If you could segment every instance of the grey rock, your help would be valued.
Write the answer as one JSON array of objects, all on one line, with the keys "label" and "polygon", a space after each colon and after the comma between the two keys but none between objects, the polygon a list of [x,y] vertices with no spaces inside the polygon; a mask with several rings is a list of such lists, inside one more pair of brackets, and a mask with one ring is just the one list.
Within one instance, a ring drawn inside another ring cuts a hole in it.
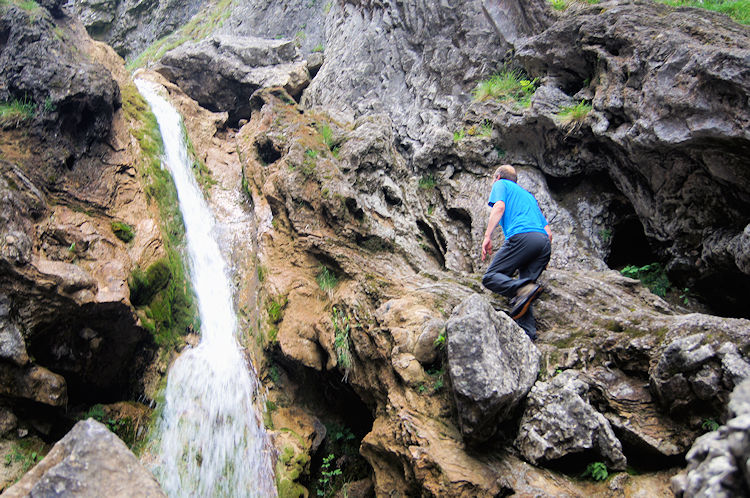
[{"label": "grey rock", "polygon": [[622,450],[622,445],[615,435],[608,420],[588,403],[589,386],[579,372],[574,370],[566,370],[546,382],[537,382],[529,394],[517,437],[513,444],[526,459],[535,464],[551,461],[588,450],[592,450],[598,453],[611,469],[624,470],[627,462]]},{"label": "grey rock", "polygon": [[495,434],[498,424],[508,418],[526,395],[536,379],[539,369],[539,352],[523,331],[504,313],[495,312],[486,300],[479,295],[474,294],[463,300],[453,311],[447,323],[447,352],[448,364],[462,435],[467,442],[474,443],[485,441]]},{"label": "grey rock", "polygon": [[156,70],[178,86],[201,105],[213,111],[228,111],[230,125],[236,125],[240,119],[249,119],[251,109],[250,98],[255,91],[262,87],[281,86],[292,96],[298,96],[309,83],[309,76],[304,61],[298,60],[298,51],[292,42],[287,40],[272,40],[250,37],[241,37],[225,35],[217,35],[197,43],[187,43],[165,54]]},{"label": "grey rock", "polygon": [[144,468],[127,446],[101,423],[90,418],[76,424],[67,435],[57,442],[44,459],[23,477],[18,483],[6,490],[3,496],[10,498],[26,496],[59,496],[96,497],[106,496],[119,497],[166,497],[152,474]]},{"label": "grey rock", "polygon": [[5,360],[10,361],[19,366],[25,365],[29,360],[24,341],[20,331],[17,325],[10,320],[10,302],[6,295],[0,295],[0,360]]},{"label": "grey rock", "polygon": [[750,379],[738,385],[732,393],[728,407],[730,418],[725,425],[698,438],[686,456],[687,467],[684,473],[672,479],[672,489],[677,497],[727,497],[746,496],[750,490]]},{"label": "grey rock", "polygon": [[0,362],[0,394],[27,399],[53,406],[65,406],[67,402],[67,386],[64,378],[38,365],[32,365],[28,367],[17,367],[4,362]]},{"label": "grey rock", "polygon": [[422,331],[418,337],[414,349],[414,357],[423,365],[427,365],[436,361],[440,353],[439,348],[434,344],[445,327],[445,321],[438,319],[433,319],[425,323]]},{"label": "grey rock", "polygon": [[6,408],[0,405],[0,437],[4,436],[17,427],[18,420],[14,413]]}]

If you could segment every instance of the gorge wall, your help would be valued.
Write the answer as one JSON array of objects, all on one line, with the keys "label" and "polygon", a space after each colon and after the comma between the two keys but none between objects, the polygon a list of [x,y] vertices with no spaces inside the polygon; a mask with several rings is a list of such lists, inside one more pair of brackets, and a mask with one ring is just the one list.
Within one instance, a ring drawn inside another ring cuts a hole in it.
[{"label": "gorge wall", "polygon": [[[697,435],[727,421],[716,437],[731,433],[737,408],[726,410],[730,394],[750,373],[750,333],[745,296],[750,289],[750,199],[749,152],[750,31],[724,16],[645,1],[571,2],[560,12],[543,0],[486,2],[373,1],[294,2],[262,0],[228,3],[201,35],[166,51],[143,76],[160,82],[186,119],[186,130],[209,179],[203,186],[218,212],[251,211],[255,222],[242,222],[248,248],[232,244],[244,341],[268,389],[265,421],[278,449],[277,482],[282,497],[323,491],[322,470],[341,468],[350,495],[456,496],[626,494],[666,495]],[[2,124],[3,184],[2,348],[3,406],[34,432],[26,400],[53,406],[154,398],[155,386],[178,342],[160,342],[152,295],[143,299],[132,273],[152,268],[170,249],[141,159],[145,145],[129,76],[109,48],[88,40],[71,13],[57,6],[28,13],[12,2],[2,6],[2,102],[29,97],[38,109],[32,119]],[[507,304],[481,287],[480,245],[486,224],[490,174],[503,161],[518,165],[520,184],[535,194],[555,233],[552,262],[542,278],[547,290],[538,302],[539,341],[531,343],[503,313]],[[199,3],[101,4],[81,2],[74,6],[92,36],[104,38],[129,59],[202,8]],[[493,73],[513,70],[529,81],[528,99],[474,99],[471,92]],[[635,281],[607,268],[654,263],[664,264],[674,289],[663,300]],[[602,484],[573,478],[595,461],[618,473]],[[740,455],[722,480],[733,492],[748,492]],[[574,122],[561,118],[561,110],[584,101],[591,110]],[[135,238],[127,243],[114,234],[112,220],[135,227]],[[697,489],[687,474],[673,488],[689,495]],[[68,63],[45,73],[52,52]],[[148,26],[133,22],[139,12],[152,12]],[[73,39],[93,63],[67,48]],[[183,320],[179,334],[189,334],[192,326]],[[692,459],[688,472],[701,470]]]}]

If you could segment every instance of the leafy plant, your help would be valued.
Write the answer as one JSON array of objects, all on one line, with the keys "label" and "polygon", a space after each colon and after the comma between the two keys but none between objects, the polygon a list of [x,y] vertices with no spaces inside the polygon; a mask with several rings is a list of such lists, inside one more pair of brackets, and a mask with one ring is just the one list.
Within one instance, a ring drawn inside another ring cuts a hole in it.
[{"label": "leafy plant", "polygon": [[335,479],[342,474],[341,469],[337,468],[331,469],[334,458],[334,454],[330,454],[324,458],[321,468],[321,476],[318,481],[317,496],[325,498],[331,498],[334,494]]},{"label": "leafy plant", "polygon": [[312,50],[312,52],[324,52],[324,46],[321,44],[317,44]]},{"label": "leafy plant", "polygon": [[435,339],[434,344],[435,347],[441,350],[445,348],[447,339],[447,334],[446,329],[447,328],[443,327],[440,332],[439,336]]},{"label": "leafy plant", "polygon": [[582,476],[584,478],[588,477],[596,481],[601,481],[606,480],[609,475],[608,470],[606,466],[603,462],[593,462],[588,464]]},{"label": "leafy plant", "polygon": [[562,106],[556,114],[556,116],[560,121],[562,123],[566,125],[571,124],[576,124],[582,122],[592,109],[592,105],[585,102],[586,101],[582,101],[577,104],[570,106]]},{"label": "leafy plant", "polygon": [[658,262],[639,267],[632,265],[628,265],[621,270],[621,274],[630,278],[639,279],[653,293],[661,297],[665,297],[667,292],[671,286],[664,267]]},{"label": "leafy plant", "polygon": [[453,132],[453,138],[454,142],[458,142],[464,139],[466,135],[466,132],[463,128],[459,130]]},{"label": "leafy plant", "polygon": [[126,243],[131,241],[135,236],[135,232],[132,226],[124,222],[116,221],[111,222],[111,228],[114,234],[121,240]]},{"label": "leafy plant", "polygon": [[324,143],[329,150],[333,151],[335,144],[333,131],[330,125],[326,123],[320,126],[318,130],[322,138]]},{"label": "leafy plant", "polygon": [[606,243],[611,239],[612,233],[611,229],[601,229],[599,232],[599,236],[602,241]]},{"label": "leafy plant", "polygon": [[504,100],[512,100],[516,101],[531,96],[535,91],[538,78],[533,79],[529,79],[519,70],[504,70],[492,76],[488,79],[479,82],[473,92],[473,97],[475,101],[481,101],[489,99]]},{"label": "leafy plant", "polygon": [[555,10],[565,10],[567,7],[567,0],[550,0],[550,2],[552,6]]},{"label": "leafy plant", "polygon": [[305,152],[305,154],[308,158],[313,159],[317,159],[318,155],[318,151],[311,149],[307,149]]},{"label": "leafy plant", "polygon": [[420,189],[429,190],[435,188],[437,183],[436,179],[433,174],[429,174],[424,176],[419,180],[418,185]]},{"label": "leafy plant", "polygon": [[715,431],[719,429],[720,425],[718,422],[711,418],[708,418],[703,420],[701,427],[704,431],[709,432]]},{"label": "leafy plant", "polygon": [[690,289],[687,287],[685,287],[679,297],[680,301],[681,300],[682,304],[686,306],[690,304],[689,298],[690,296]]},{"label": "leafy plant", "polygon": [[658,2],[673,6],[682,7],[690,7],[706,9],[722,13],[727,15],[739,23],[747,25],[750,24],[750,0],[657,0]]},{"label": "leafy plant", "polygon": [[282,297],[276,298],[270,300],[267,305],[268,320],[270,324],[276,324],[280,322],[282,318],[284,309],[288,301],[286,297]]},{"label": "leafy plant", "polygon": [[432,392],[435,393],[440,391],[444,386],[444,382],[445,370],[443,366],[439,369],[429,369],[425,372],[432,378]]}]

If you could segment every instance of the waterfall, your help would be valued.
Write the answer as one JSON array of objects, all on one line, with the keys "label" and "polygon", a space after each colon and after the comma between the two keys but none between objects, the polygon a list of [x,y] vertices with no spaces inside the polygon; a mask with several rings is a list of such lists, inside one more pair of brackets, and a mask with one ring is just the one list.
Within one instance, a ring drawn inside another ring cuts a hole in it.
[{"label": "waterfall", "polygon": [[143,80],[136,80],[136,85],[156,116],[164,142],[165,152],[164,160],[174,180],[185,225],[190,272],[197,299],[201,322],[201,340],[198,346],[183,353],[174,363],[169,371],[163,412],[158,422],[154,473],[169,497],[211,497],[216,496],[267,497],[276,495],[269,442],[254,400],[259,388],[259,381],[248,369],[245,359],[235,338],[237,323],[227,265],[215,237],[215,220],[193,176],[178,112],[157,93],[158,86]]}]

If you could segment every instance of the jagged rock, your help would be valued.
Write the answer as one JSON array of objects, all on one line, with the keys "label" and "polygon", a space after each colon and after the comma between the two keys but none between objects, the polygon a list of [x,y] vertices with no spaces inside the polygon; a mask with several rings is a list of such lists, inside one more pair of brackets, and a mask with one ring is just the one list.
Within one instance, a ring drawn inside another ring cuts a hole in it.
[{"label": "jagged rock", "polygon": [[18,367],[10,365],[4,362],[0,362],[0,394],[33,400],[52,406],[65,406],[68,400],[66,383],[63,377],[37,365],[26,367]]},{"label": "jagged rock", "polygon": [[719,354],[718,345],[705,334],[694,334],[686,337],[677,338],[668,344],[650,374],[651,385],[661,404],[674,414],[682,412],[699,403],[722,403],[736,384],[750,374],[750,364],[740,356],[736,346],[730,343],[724,343]]},{"label": "jagged rock", "polygon": [[531,390],[527,399],[526,406],[519,428],[519,432],[514,444],[525,458],[533,463],[549,462],[574,454],[590,450],[597,452],[611,469],[624,470],[626,465],[626,459],[622,451],[622,445],[615,435],[610,424],[604,416],[591,406],[588,400],[590,387],[576,370],[566,370],[547,382],[537,382]]},{"label": "jagged rock", "polygon": [[29,360],[24,341],[20,331],[16,325],[11,320],[9,316],[9,301],[6,295],[0,295],[0,360],[7,360],[12,362],[19,366],[26,364]]},{"label": "jagged rock", "polygon": [[750,491],[750,378],[736,387],[732,393],[728,406],[729,420],[717,430],[706,434],[698,438],[686,456],[687,464],[686,472],[672,479],[672,489],[677,497],[708,496],[722,498],[726,497],[747,496]]},{"label": "jagged rock", "polygon": [[70,495],[82,497],[166,497],[151,473],[145,469],[127,446],[102,424],[92,419],[88,419],[77,423],[66,436],[56,443],[44,459],[31,470],[17,483],[6,491],[3,495],[9,498],[28,496],[51,496]]},{"label": "jagged rock", "polygon": [[[46,11],[41,10],[32,14],[11,3],[3,8],[0,18],[0,31],[3,41],[3,49],[0,53],[0,64],[3,68],[0,78],[0,101],[27,100],[34,105],[34,120],[58,133],[46,133],[51,145],[62,141],[61,145],[67,149],[67,153],[80,155],[96,141],[106,138],[110,131],[114,111],[121,105],[119,88],[108,71],[99,63],[87,61],[77,55],[73,48],[54,32],[54,25],[50,16]],[[67,159],[66,155],[52,149],[49,156],[62,164]],[[55,151],[63,157],[53,157]]]},{"label": "jagged rock", "polygon": [[18,420],[16,416],[13,412],[2,406],[0,406],[0,437],[2,437],[17,427]]},{"label": "jagged rock", "polygon": [[617,437],[623,444],[627,443],[641,454],[661,460],[682,455],[687,451],[698,433],[674,422],[663,415],[654,401],[648,389],[648,384],[641,379],[627,376],[618,370],[613,370],[602,367],[596,367],[585,372],[585,378],[590,387],[589,396],[595,400],[595,404],[610,424]]},{"label": "jagged rock", "polygon": [[485,441],[495,434],[498,424],[508,418],[526,395],[536,379],[539,369],[539,351],[523,332],[506,314],[495,312],[486,300],[478,295],[471,295],[454,309],[446,325],[448,365],[462,433],[467,442],[476,443]]},{"label": "jagged rock", "polygon": [[292,96],[298,96],[309,83],[309,76],[305,63],[297,60],[298,52],[293,43],[287,40],[273,40],[251,37],[244,38],[226,35],[217,35],[197,43],[187,43],[165,54],[156,70],[178,86],[201,105],[212,111],[228,111],[230,124],[235,124],[241,119],[250,118],[250,98],[256,90],[263,87],[282,86]]}]

